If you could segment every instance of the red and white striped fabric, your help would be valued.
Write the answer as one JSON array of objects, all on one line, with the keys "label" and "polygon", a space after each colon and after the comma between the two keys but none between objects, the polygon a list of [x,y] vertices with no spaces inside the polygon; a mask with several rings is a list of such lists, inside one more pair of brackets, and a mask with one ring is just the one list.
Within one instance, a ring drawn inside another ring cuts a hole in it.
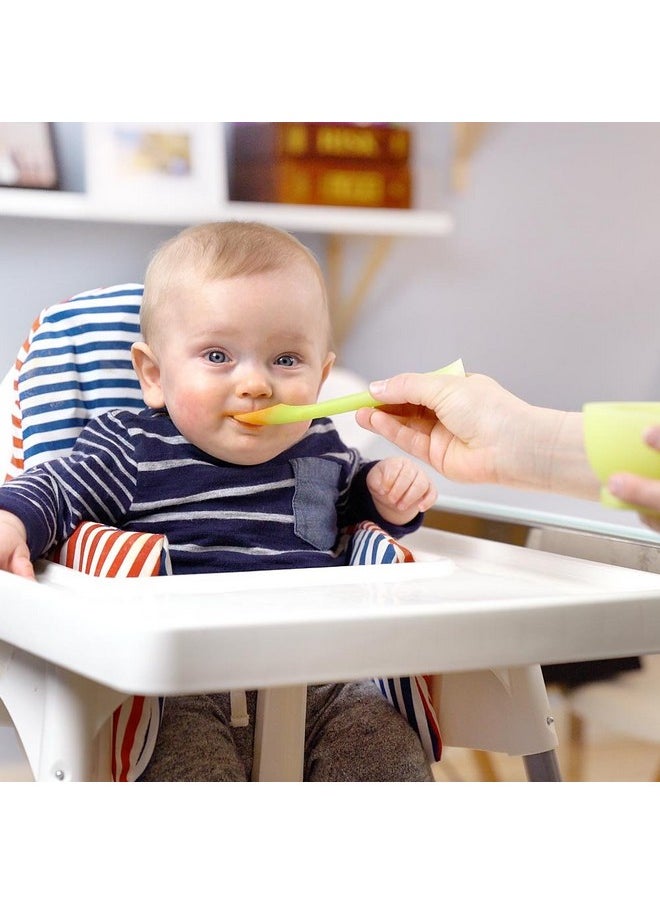
[{"label": "red and white striped fabric", "polygon": [[164,702],[163,698],[134,696],[114,711],[112,726],[112,753],[111,768],[113,781],[122,782],[135,781],[145,769],[153,753],[161,720]]},{"label": "red and white striped fabric", "polygon": [[171,573],[171,566],[167,549],[167,541],[164,535],[122,530],[93,522],[82,522],[74,532],[50,557],[53,561],[79,571],[99,577],[126,577],[147,576]]}]

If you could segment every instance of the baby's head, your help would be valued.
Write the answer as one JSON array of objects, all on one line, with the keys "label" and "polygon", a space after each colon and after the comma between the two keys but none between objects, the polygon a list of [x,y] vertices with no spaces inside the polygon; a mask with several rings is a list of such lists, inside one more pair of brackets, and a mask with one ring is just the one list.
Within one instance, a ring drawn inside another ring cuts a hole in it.
[{"label": "baby's head", "polygon": [[270,273],[296,267],[307,270],[317,280],[322,309],[313,313],[316,329],[325,336],[329,349],[332,343],[328,299],[323,273],[313,253],[292,235],[275,227],[253,222],[228,221],[197,225],[187,228],[163,244],[153,255],[146,271],[140,321],[142,336],[152,346],[156,345],[158,334],[168,326],[168,307],[194,303],[191,287],[226,279]]},{"label": "baby's head", "polygon": [[145,341],[134,344],[133,359],[148,407],[166,409],[178,429],[192,443],[218,458],[238,464],[253,464],[269,460],[298,441],[307,429],[306,423],[259,429],[239,422],[231,415],[280,403],[303,404],[313,403],[334,362],[327,296],[322,272],[312,253],[294,237],[278,229],[255,223],[226,222],[190,227],[164,244],[154,255],[146,273],[140,324]]}]

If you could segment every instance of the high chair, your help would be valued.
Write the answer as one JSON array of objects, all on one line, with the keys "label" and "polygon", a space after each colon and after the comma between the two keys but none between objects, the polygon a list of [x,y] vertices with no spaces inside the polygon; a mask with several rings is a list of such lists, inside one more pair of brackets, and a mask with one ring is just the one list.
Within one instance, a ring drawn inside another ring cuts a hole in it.
[{"label": "high chair", "polygon": [[[12,445],[8,477],[70,449],[87,419],[111,407],[143,408],[140,388],[130,363],[130,346],[139,336],[138,320],[142,286],[129,284],[84,293],[45,309],[35,322],[14,367],[0,386],[0,410],[12,410]],[[38,780],[95,779],[129,780],[139,774],[153,749],[160,712],[160,698],[134,697],[98,684],[29,651],[29,644],[8,644],[0,610],[0,720],[9,713],[26,752],[33,774]],[[557,740],[539,665],[453,673],[440,676],[401,676],[374,678],[387,698],[416,728],[431,761],[439,759],[441,744],[500,752],[524,757],[529,780],[560,780],[555,751]],[[74,593],[76,585],[62,579],[61,564],[105,577],[167,573],[166,538],[84,523],[37,573],[62,585],[63,593]],[[305,708],[305,686],[283,686],[259,691],[255,735],[254,780],[301,780]],[[351,539],[355,563],[402,563],[414,557],[425,561],[442,555],[436,532],[424,528],[407,541],[413,555],[371,525],[362,524]],[[30,583],[7,575],[14,590],[29,597]],[[331,378],[325,394],[333,395]]]}]

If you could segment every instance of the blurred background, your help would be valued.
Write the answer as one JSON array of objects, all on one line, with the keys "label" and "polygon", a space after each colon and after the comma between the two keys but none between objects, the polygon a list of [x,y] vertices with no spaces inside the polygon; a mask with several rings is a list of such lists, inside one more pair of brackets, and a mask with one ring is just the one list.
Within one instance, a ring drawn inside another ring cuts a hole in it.
[{"label": "blurred background", "polygon": [[[47,306],[92,288],[142,280],[150,256],[160,243],[190,223],[216,219],[263,219],[291,230],[314,251],[327,273],[338,328],[339,364],[366,380],[408,370],[429,371],[462,356],[466,369],[490,374],[513,392],[538,405],[578,410],[587,401],[603,399],[660,400],[660,179],[660,123],[329,123],[324,148],[287,146],[275,126],[319,126],[312,123],[62,123],[0,124],[0,299],[4,324],[0,336],[0,373],[8,370],[35,317]],[[440,502],[505,503],[640,527],[636,513],[607,510],[598,504],[500,488],[453,486],[434,475],[441,487]],[[638,775],[644,780],[658,752],[650,744]],[[603,779],[611,763],[630,753],[606,748]],[[382,150],[385,134],[397,139],[389,160]],[[392,448],[378,440],[370,454],[389,454]],[[259,179],[238,178],[243,164]],[[15,777],[24,777],[25,765],[18,757]],[[20,125],[39,126],[21,135]]]},{"label": "blurred background", "polygon": [[[341,349],[341,363],[369,379],[404,370],[430,370],[462,355],[467,369],[493,375],[513,391],[540,405],[574,408],[591,399],[657,399],[660,395],[660,180],[660,123],[488,123],[469,154],[461,188],[455,185],[456,134],[452,123],[405,123],[411,134],[410,161],[413,210],[447,211],[453,219],[453,231],[445,236],[400,236],[395,239],[367,291]],[[14,215],[3,206],[3,192],[15,196],[17,189],[0,189],[0,298],[4,324],[0,339],[0,368],[8,368],[35,315],[48,304],[93,287],[140,280],[154,247],[188,223],[150,223],[147,209],[144,222],[59,218],[55,206],[52,215]],[[61,189],[84,192],[86,171],[83,123],[53,124]],[[344,278],[348,285],[358,277],[371,237],[354,235],[344,240]],[[328,235],[313,231],[295,232],[325,261]],[[206,219],[208,210],[200,208],[200,219]],[[135,197],[137,207],[149,204]]]}]

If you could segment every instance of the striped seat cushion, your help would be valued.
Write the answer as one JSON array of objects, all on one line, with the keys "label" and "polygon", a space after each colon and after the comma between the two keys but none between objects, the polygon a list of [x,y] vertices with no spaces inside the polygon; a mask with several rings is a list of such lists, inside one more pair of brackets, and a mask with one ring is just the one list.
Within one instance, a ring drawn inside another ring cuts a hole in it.
[{"label": "striped seat cushion", "polygon": [[14,400],[12,410],[12,435],[13,453],[7,476],[14,476],[26,468],[63,454],[71,449],[81,429],[91,417],[116,407],[138,410],[144,407],[140,385],[132,367],[130,351],[132,343],[140,338],[139,319],[142,285],[126,284],[79,294],[45,309],[36,320],[17,357],[14,368]]},{"label": "striped seat cushion", "polygon": [[82,522],[68,539],[50,554],[49,558],[55,562],[96,577],[132,577],[171,574],[171,566],[166,537],[161,534],[123,530],[93,522]]}]

